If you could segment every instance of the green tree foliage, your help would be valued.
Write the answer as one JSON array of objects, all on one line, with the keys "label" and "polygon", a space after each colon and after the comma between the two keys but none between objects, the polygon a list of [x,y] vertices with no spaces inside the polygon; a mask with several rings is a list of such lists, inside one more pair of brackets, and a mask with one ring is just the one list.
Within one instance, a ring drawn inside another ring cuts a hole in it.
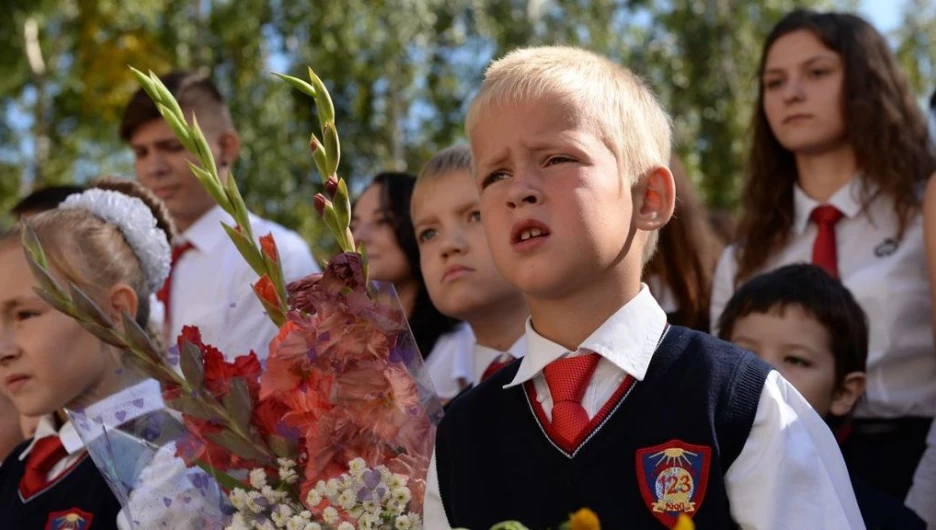
[{"label": "green tree foliage", "polygon": [[[268,74],[274,70],[304,77],[305,65],[313,65],[333,94],[344,153],[341,172],[358,191],[383,168],[416,170],[433,151],[463,139],[463,117],[489,60],[519,45],[566,43],[590,48],[632,67],[650,81],[674,117],[678,151],[711,206],[732,210],[743,175],[749,118],[756,89],[756,68],[762,40],[777,19],[793,7],[854,7],[854,0],[570,0],[402,0],[323,2],[308,0],[63,0],[7,0],[0,24],[0,203],[2,212],[34,185],[89,179],[108,173],[132,177],[132,157],[118,139],[117,126],[124,104],[136,87],[127,65],[163,73],[174,67],[209,71],[228,98],[244,146],[234,173],[252,209],[298,230],[322,253],[332,247],[311,206],[311,197],[321,188],[306,146],[314,122],[311,102]],[[936,9],[929,0],[909,0],[904,23],[894,36],[895,50],[921,98],[936,85]]]}]

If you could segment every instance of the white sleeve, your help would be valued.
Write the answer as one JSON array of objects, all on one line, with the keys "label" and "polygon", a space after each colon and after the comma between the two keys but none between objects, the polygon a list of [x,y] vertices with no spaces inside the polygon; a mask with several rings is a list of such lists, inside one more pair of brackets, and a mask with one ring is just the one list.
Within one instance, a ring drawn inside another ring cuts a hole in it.
[{"label": "white sleeve", "polygon": [[288,283],[309,275],[316,273],[321,272],[320,268],[317,266],[313,256],[307,244],[298,234],[291,232],[287,232],[281,235],[274,234],[275,239],[276,238],[284,275],[284,279]]},{"label": "white sleeve", "polygon": [[434,449],[429,466],[426,483],[426,492],[424,500],[424,511],[423,516],[424,528],[435,530],[450,530],[451,528],[447,519],[441,497],[436,466],[436,455]]},{"label": "white sleeve", "polygon": [[925,521],[929,530],[936,530],[936,491],[936,420],[931,427],[927,440],[927,447],[915,472],[911,488],[906,499],[906,505]]},{"label": "white sleeve", "polygon": [[842,455],[830,429],[799,393],[777,371],[771,371],[766,380],[749,436],[740,454],[724,476],[732,516],[742,529],[773,530],[790,529],[835,530],[843,529],[860,530],[865,528]]},{"label": "white sleeve", "polygon": [[717,335],[718,331],[717,326],[718,320],[734,291],[734,279],[736,267],[734,247],[733,245],[726,248],[719,260],[714,274],[710,307],[710,325],[713,335]]},{"label": "white sleeve", "polygon": [[191,479],[197,474],[205,473],[198,467],[187,469],[182,460],[175,456],[175,443],[170,442],[159,449],[148,466],[141,472],[135,489],[130,493],[127,506],[118,513],[117,525],[120,530],[142,530],[157,529],[202,530],[213,527],[223,521],[224,515],[221,509],[221,496],[216,487],[197,488]]}]

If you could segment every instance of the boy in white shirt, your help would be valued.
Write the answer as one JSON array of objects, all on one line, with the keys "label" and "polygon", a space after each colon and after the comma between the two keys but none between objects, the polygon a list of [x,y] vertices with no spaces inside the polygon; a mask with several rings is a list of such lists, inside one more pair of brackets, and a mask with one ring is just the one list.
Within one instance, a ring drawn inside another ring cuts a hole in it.
[{"label": "boy in white shirt", "polygon": [[471,172],[471,151],[467,145],[455,145],[439,152],[426,163],[419,175],[411,202],[411,212],[420,254],[421,268],[432,303],[444,314],[465,321],[470,325],[476,339],[470,384],[476,385],[509,363],[523,356],[524,349],[523,338],[524,322],[529,313],[522,293],[504,280],[494,265],[480,220],[479,199]]},{"label": "boy in white shirt", "polygon": [[682,513],[693,518],[699,528],[818,529],[864,528],[841,455],[828,428],[792,386],[753,355],[707,335],[667,324],[665,314],[640,280],[641,270],[653,252],[655,234],[672,216],[675,195],[672,175],[667,168],[671,142],[670,121],[649,89],[630,71],[587,51],[559,46],[516,50],[493,64],[469,110],[466,127],[471,143],[483,225],[497,269],[526,295],[532,318],[526,323],[526,356],[453,403],[440,425],[427,483],[425,518],[428,528],[482,528],[513,518],[531,527],[554,527],[579,508],[590,507],[607,528],[672,527]]},{"label": "boy in white shirt", "polygon": [[[157,297],[165,306],[164,325],[170,345],[186,325],[199,326],[205,343],[219,348],[229,360],[253,350],[263,361],[268,354],[268,345],[278,330],[266,315],[251,286],[259,279],[221,228],[221,222],[233,227],[234,221],[214,201],[189,168],[189,162],[197,163],[195,156],[185,150],[142,87],[134,94],[125,111],[120,128],[120,135],[134,151],[136,173],[140,182],[165,203],[179,232],[173,251],[173,267],[169,278]],[[210,146],[222,178],[227,178],[239,151],[240,142],[224,99],[209,78],[178,70],[160,78],[179,103],[186,115],[195,114]],[[318,271],[308,246],[299,235],[267,220],[251,215],[252,231],[258,238],[272,232],[276,241],[286,281],[292,281]]]}]

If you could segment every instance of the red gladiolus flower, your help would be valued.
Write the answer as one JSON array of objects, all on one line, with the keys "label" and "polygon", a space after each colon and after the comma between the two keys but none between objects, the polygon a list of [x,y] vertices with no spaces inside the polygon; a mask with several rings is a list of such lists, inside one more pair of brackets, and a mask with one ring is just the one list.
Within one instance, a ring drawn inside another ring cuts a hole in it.
[{"label": "red gladiolus flower", "polygon": [[268,258],[275,263],[279,263],[279,256],[277,247],[274,239],[271,233],[259,238],[262,253]]},{"label": "red gladiolus flower", "polygon": [[267,275],[263,275],[257,283],[253,285],[254,292],[269,305],[273,307],[279,307],[281,304],[277,291],[273,283]]}]

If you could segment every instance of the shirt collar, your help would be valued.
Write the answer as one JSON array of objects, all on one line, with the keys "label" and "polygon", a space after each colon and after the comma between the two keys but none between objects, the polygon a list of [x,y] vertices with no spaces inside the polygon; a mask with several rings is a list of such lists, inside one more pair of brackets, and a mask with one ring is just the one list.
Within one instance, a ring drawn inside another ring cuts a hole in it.
[{"label": "shirt collar", "polygon": [[[579,345],[576,351],[584,349],[596,353],[636,379],[641,380],[645,377],[648,367],[667,322],[666,314],[651,294],[647,286],[642,284],[638,295],[621,307]],[[550,363],[570,353],[567,349],[538,334],[532,324],[532,319],[528,319],[526,325],[526,353],[514,378],[505,388],[522,384],[534,378]]]},{"label": "shirt collar", "polygon": [[[862,178],[855,176],[832,195],[824,204],[829,204],[834,206],[843,213],[846,218],[850,218],[859,214],[862,208],[861,194]],[[812,198],[796,183],[794,187],[794,205],[795,215],[793,228],[796,234],[804,233],[809,224],[812,211],[822,203]]]},{"label": "shirt collar", "polygon": [[526,342],[525,337],[521,335],[515,343],[505,352],[504,352],[475,343],[473,347],[474,370],[473,374],[474,378],[473,380],[475,384],[479,383],[487,367],[495,360],[504,353],[508,353],[515,358],[522,358],[525,354]]},{"label": "shirt collar", "polygon": [[216,205],[203,215],[183,232],[179,236],[179,240],[191,243],[198,250],[205,253],[209,252],[226,239],[227,235],[220,225],[222,222],[234,227],[235,222],[232,217],[228,214],[219,206]]},{"label": "shirt collar", "polygon": [[[113,428],[165,407],[159,383],[153,379],[147,379],[141,382],[116,392],[93,404],[78,414],[89,419],[88,425],[102,425]],[[57,435],[69,455],[79,452],[85,447],[85,441],[92,440],[105,431],[101,429],[89,429],[84,433],[84,439],[70,420],[65,422],[60,429],[56,430],[54,415],[43,415],[39,421],[32,441],[20,456],[21,460],[28,456],[37,439]]]},{"label": "shirt collar", "polygon": [[76,430],[70,421],[66,421],[59,430],[55,428],[55,418],[53,414],[49,414],[41,416],[38,422],[32,440],[19,456],[19,460],[22,461],[28,457],[38,440],[44,438],[51,436],[58,436],[60,439],[68,455],[72,455],[84,449],[84,445]]}]

